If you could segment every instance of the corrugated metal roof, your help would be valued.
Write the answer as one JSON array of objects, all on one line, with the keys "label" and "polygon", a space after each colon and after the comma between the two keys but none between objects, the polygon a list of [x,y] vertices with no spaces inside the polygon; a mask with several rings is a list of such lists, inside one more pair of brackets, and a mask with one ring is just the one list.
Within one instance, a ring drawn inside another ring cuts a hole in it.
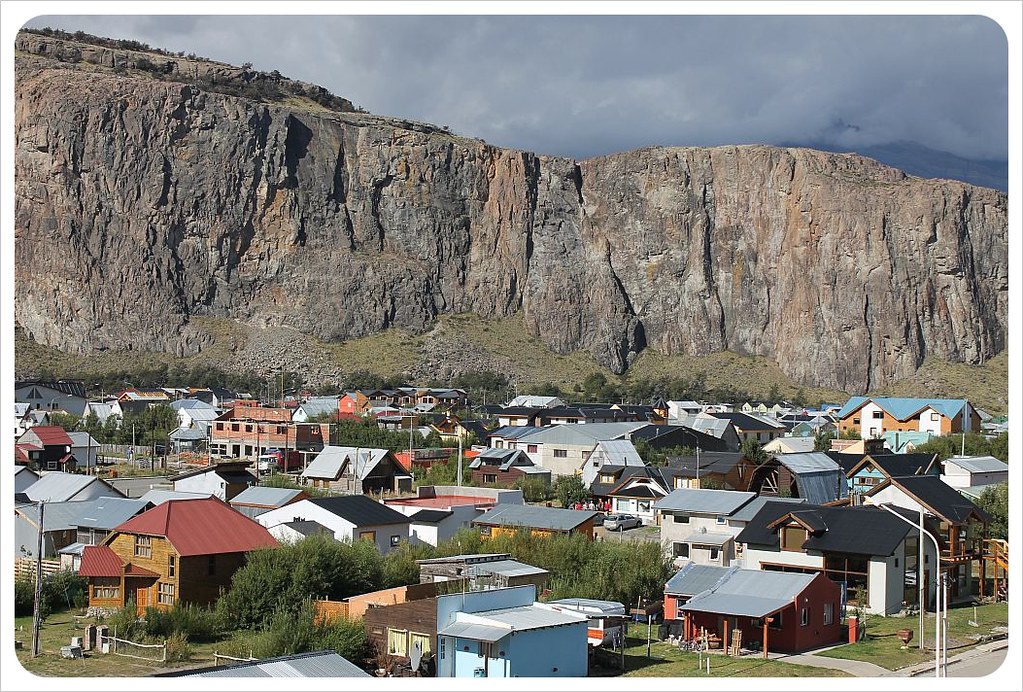
[{"label": "corrugated metal roof", "polygon": [[719,546],[723,545],[734,537],[730,534],[726,534],[706,532],[694,532],[685,537],[683,540],[688,543],[702,545]]},{"label": "corrugated metal roof", "polygon": [[775,459],[795,474],[806,473],[814,473],[824,471],[841,471],[840,465],[823,452],[810,452],[808,453],[792,453],[775,455]]},{"label": "corrugated metal roof", "polygon": [[612,615],[622,615],[626,614],[626,609],[623,603],[612,601],[584,598],[565,598],[552,601],[548,601],[546,605],[570,609],[582,613],[592,613],[597,612]]},{"label": "corrugated metal roof", "polygon": [[259,505],[273,507],[278,507],[286,504],[304,491],[300,489],[286,488],[279,488],[264,486],[250,486],[233,498],[229,503],[233,506],[239,504]]},{"label": "corrugated metal roof", "polygon": [[690,562],[668,580],[665,586],[665,593],[676,595],[694,595],[708,590],[718,583],[729,573],[739,568],[697,564]]},{"label": "corrugated metal roof", "polygon": [[573,624],[587,621],[586,617],[578,614],[546,608],[536,604],[473,613],[474,616],[484,618],[508,627],[513,630],[518,631]]},{"label": "corrugated metal roof", "polygon": [[546,570],[514,560],[507,559],[473,564],[472,568],[479,572],[484,572],[498,574],[509,577],[544,574],[548,573]]},{"label": "corrugated metal roof", "polygon": [[773,502],[797,504],[804,504],[808,501],[804,498],[784,498],[774,497],[758,496],[730,515],[729,520],[746,522],[750,521],[763,506],[768,501]]},{"label": "corrugated metal roof", "polygon": [[826,472],[794,474],[799,496],[804,498],[811,504],[825,504],[848,496],[848,484],[845,476],[840,469]]},{"label": "corrugated metal roof", "polygon": [[610,423],[563,424],[540,429],[524,438],[529,442],[540,442],[548,444],[586,444],[603,440],[610,440],[623,437],[632,430],[646,426],[646,422],[618,422]]},{"label": "corrugated metal roof", "polygon": [[751,492],[710,489],[693,489],[683,488],[674,490],[669,494],[655,503],[655,509],[663,510],[720,515],[729,515],[737,510],[756,497],[756,493]]},{"label": "corrugated metal roof", "polygon": [[713,612],[731,615],[753,617],[765,617],[791,604],[796,596],[804,590],[817,575],[742,569],[736,569],[709,589],[694,596],[679,609],[706,612]]},{"label": "corrugated metal roof", "polygon": [[945,460],[946,465],[950,463],[972,473],[999,472],[1008,470],[1008,465],[1002,461],[990,456],[978,456],[976,457],[952,457]]},{"label": "corrugated metal roof", "polygon": [[165,489],[152,489],[142,495],[139,499],[154,505],[159,505],[171,500],[195,500],[213,497],[213,495],[208,493],[195,493]]},{"label": "corrugated metal roof", "polygon": [[566,531],[573,529],[596,516],[595,511],[574,510],[525,505],[500,504],[473,521],[473,525],[484,524],[506,526],[516,526]]},{"label": "corrugated metal roof", "polygon": [[99,546],[86,546],[83,552],[78,574],[87,577],[119,577],[123,571],[123,564],[120,557],[116,555],[112,549],[104,545]]},{"label": "corrugated metal roof", "polygon": [[296,513],[300,514],[303,503],[310,503],[343,518],[356,526],[368,526],[402,524],[410,523],[409,517],[383,504],[363,495],[346,495],[302,500],[294,504]]},{"label": "corrugated metal roof", "polygon": [[389,452],[384,449],[346,447],[327,445],[321,451],[309,464],[301,476],[308,478],[319,478],[336,479],[344,468],[346,463],[350,461],[356,477],[361,480],[366,478],[369,474],[386,456]]},{"label": "corrugated metal roof", "polygon": [[34,483],[23,491],[34,501],[58,502],[70,500],[92,483],[102,483],[101,479],[91,476],[61,472],[50,472],[43,475]]},{"label": "corrugated metal roof", "polygon": [[929,407],[949,418],[954,418],[969,402],[964,399],[936,399],[914,398],[884,397],[852,397],[836,415],[840,418],[844,418],[868,402],[872,402],[878,406],[898,420],[903,421],[915,415],[923,409]]},{"label": "corrugated metal roof", "polygon": [[169,500],[121,524],[116,530],[123,533],[134,533],[165,536],[181,556],[186,556],[246,552],[265,547],[278,547],[278,542],[262,525],[231,508],[225,503],[215,498],[193,500]]},{"label": "corrugated metal roof", "polygon": [[173,674],[175,676],[193,677],[260,678],[371,677],[368,673],[333,651],[319,651],[252,662],[245,662],[194,671],[186,671]]},{"label": "corrugated metal roof", "polygon": [[438,631],[438,636],[446,636],[455,637],[477,641],[496,642],[502,638],[510,634],[512,630],[509,628],[466,622],[455,622]]}]

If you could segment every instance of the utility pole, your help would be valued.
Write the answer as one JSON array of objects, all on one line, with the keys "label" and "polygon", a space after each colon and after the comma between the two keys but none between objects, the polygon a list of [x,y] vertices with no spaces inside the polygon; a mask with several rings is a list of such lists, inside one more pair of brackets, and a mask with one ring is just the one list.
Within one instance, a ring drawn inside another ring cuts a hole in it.
[{"label": "utility pole", "polygon": [[463,457],[463,439],[460,431],[456,427],[456,432],[458,432],[458,448],[457,471],[457,486],[462,487],[463,475],[462,465]]},{"label": "utility pole", "polygon": [[37,539],[36,562],[36,578],[33,617],[32,654],[35,658],[40,655],[41,604],[42,592],[42,561],[44,528],[44,503],[41,499],[38,504],[39,510],[39,521]]}]

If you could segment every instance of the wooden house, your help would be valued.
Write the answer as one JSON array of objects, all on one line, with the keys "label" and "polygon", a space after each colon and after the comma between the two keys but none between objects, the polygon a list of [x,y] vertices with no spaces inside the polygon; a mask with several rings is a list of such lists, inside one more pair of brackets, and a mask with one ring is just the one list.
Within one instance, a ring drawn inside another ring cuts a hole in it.
[{"label": "wooden house", "polygon": [[247,552],[263,548],[277,547],[278,543],[264,527],[215,498],[189,500],[170,500],[130,519],[114,529],[100,545],[85,547],[78,573],[89,580],[89,605],[106,609],[119,609],[133,601],[140,616],[150,607],[168,610],[178,603],[210,604],[216,601],[222,589],[229,588],[234,572],[244,564]]},{"label": "wooden house", "polygon": [[592,539],[594,524],[597,512],[593,511],[564,509],[527,505],[509,505],[501,504],[474,520],[471,525],[479,527],[481,535],[485,538],[503,534],[514,534],[521,530],[529,531],[532,535],[544,536],[581,533]]}]

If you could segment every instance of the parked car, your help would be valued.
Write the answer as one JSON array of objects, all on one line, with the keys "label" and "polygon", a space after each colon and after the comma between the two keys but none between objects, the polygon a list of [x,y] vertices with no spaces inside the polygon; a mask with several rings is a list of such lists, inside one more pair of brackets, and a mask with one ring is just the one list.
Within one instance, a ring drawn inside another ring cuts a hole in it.
[{"label": "parked car", "polygon": [[627,514],[609,514],[604,518],[603,527],[610,531],[615,531],[638,527],[641,525],[640,519],[635,516]]}]

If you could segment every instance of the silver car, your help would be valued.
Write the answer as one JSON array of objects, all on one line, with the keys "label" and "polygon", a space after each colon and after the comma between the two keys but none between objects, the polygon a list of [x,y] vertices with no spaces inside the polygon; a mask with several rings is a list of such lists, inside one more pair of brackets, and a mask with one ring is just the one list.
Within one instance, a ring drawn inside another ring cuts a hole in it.
[{"label": "silver car", "polygon": [[641,520],[633,515],[625,514],[609,514],[604,518],[603,527],[610,531],[617,531],[641,526]]}]

